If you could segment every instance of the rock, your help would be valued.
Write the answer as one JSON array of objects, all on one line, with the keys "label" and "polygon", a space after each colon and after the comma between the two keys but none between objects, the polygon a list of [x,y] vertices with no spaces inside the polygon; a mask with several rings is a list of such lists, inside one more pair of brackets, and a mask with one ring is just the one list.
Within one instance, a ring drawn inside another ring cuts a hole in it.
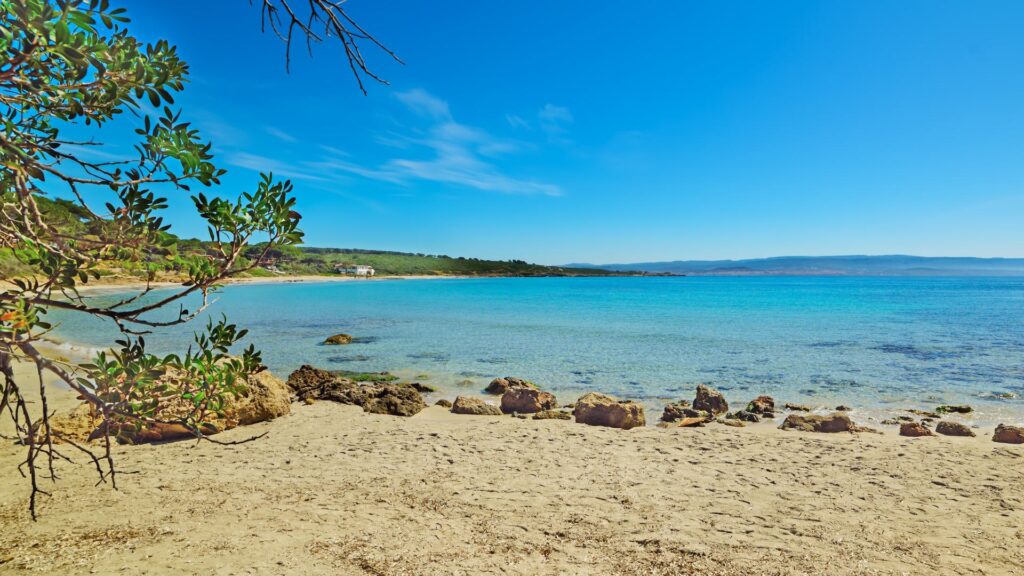
[{"label": "rock", "polygon": [[725,417],[728,419],[732,419],[742,421],[755,423],[760,421],[760,417],[755,413],[746,410],[742,410],[737,412],[730,414]]},{"label": "rock", "polygon": [[420,393],[432,393],[438,391],[434,387],[424,384],[418,382],[414,382],[409,385]]},{"label": "rock", "polygon": [[625,429],[629,429],[646,424],[643,407],[638,404],[627,401],[620,401],[610,396],[598,393],[592,392],[583,396],[577,401],[573,412],[576,422],[590,425],[603,426]]},{"label": "rock", "polygon": [[795,430],[826,433],[853,432],[856,428],[850,418],[844,414],[835,413],[826,416],[789,414],[780,428],[784,430]]},{"label": "rock", "polygon": [[1016,398],[1016,394],[1012,392],[1000,391],[1002,392],[992,392],[989,396],[1000,399],[1012,399]]},{"label": "rock", "polygon": [[485,388],[485,392],[496,395],[501,395],[510,389],[515,388],[528,388],[537,389],[536,385],[529,381],[514,377],[505,377],[503,378],[496,378]]},{"label": "rock", "polygon": [[775,405],[774,399],[770,396],[762,395],[749,402],[745,410],[747,412],[768,417],[774,417]]},{"label": "rock", "polygon": [[886,419],[881,421],[882,426],[883,425],[894,426],[901,424],[899,423],[901,422],[895,419]]},{"label": "rock", "polygon": [[554,419],[565,420],[572,420],[572,415],[568,412],[557,410],[544,410],[533,415],[534,420]]},{"label": "rock", "polygon": [[843,412],[847,412],[852,410],[853,409],[845,405],[840,405],[835,408],[836,411]]},{"label": "rock", "polygon": [[496,406],[489,404],[478,398],[458,396],[452,406],[451,412],[455,414],[478,415],[493,415],[498,416],[502,415],[502,411]]},{"label": "rock", "polygon": [[787,410],[803,412],[808,412],[812,409],[805,405],[794,404],[790,403],[786,403],[784,406]]},{"label": "rock", "polygon": [[700,416],[698,417],[685,417],[673,423],[677,427],[701,427],[711,420],[706,416]]},{"label": "rock", "polygon": [[976,436],[975,432],[969,427],[961,423],[946,421],[940,421],[935,428],[936,432],[943,435],[954,436],[963,436],[972,437]]},{"label": "rock", "polygon": [[745,427],[744,422],[738,419],[730,418],[718,418],[717,422],[727,426],[734,427]]},{"label": "rock", "polygon": [[366,412],[404,416],[414,415],[427,406],[415,385],[375,381],[360,383],[305,364],[290,375],[288,381],[288,386],[300,400],[306,401],[311,398],[317,400],[327,400],[361,406]]},{"label": "rock", "polygon": [[954,413],[965,414],[973,412],[973,407],[966,405],[939,405],[934,412],[940,415],[950,413]]},{"label": "rock", "polygon": [[362,406],[364,411],[369,413],[386,414],[398,416],[412,416],[424,409],[426,405],[421,395],[413,386],[406,384],[362,385],[367,394]]},{"label": "rock", "polygon": [[253,374],[248,378],[246,388],[237,397],[229,398],[224,409],[224,423],[218,426],[223,429],[228,429],[270,420],[289,414],[291,409],[291,395],[289,389],[283,381],[275,376],[267,369]]},{"label": "rock", "polygon": [[518,387],[510,389],[503,394],[501,400],[501,410],[505,413],[534,413],[558,408],[557,400],[553,394],[532,388]]},{"label": "rock", "polygon": [[938,419],[942,417],[940,415],[930,411],[914,409],[908,409],[907,412],[920,416],[927,418]]},{"label": "rock", "polygon": [[336,334],[329,337],[324,340],[323,344],[330,345],[345,345],[350,344],[353,340],[352,336],[346,334],[340,333],[342,334]]},{"label": "rock", "polygon": [[440,406],[446,408],[452,408],[452,402],[448,400],[444,399],[439,399],[435,404],[436,406]]},{"label": "rock", "polygon": [[661,421],[666,422],[675,422],[685,417],[685,411],[689,409],[689,402],[686,400],[678,400],[680,401],[670,403],[665,406],[661,417]]},{"label": "rock", "polygon": [[914,437],[933,436],[935,434],[923,424],[914,422],[907,422],[900,425],[900,436]]},{"label": "rock", "polygon": [[1024,427],[1011,426],[1002,424],[999,424],[996,428],[992,440],[994,442],[1014,444],[1024,444]]},{"label": "rock", "polygon": [[697,386],[695,399],[692,404],[693,409],[706,411],[712,414],[722,414],[728,412],[728,404],[721,393],[705,385],[702,384]]}]

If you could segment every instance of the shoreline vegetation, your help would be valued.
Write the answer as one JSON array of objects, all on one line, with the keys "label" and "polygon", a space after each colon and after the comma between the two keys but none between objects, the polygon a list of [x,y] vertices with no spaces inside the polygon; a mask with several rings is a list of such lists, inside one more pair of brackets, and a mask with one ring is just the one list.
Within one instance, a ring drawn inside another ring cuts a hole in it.
[{"label": "shoreline vegetation", "polygon": [[[993,443],[986,432],[974,437],[909,437],[842,426],[829,433],[781,430],[777,423],[804,414],[799,406],[782,407],[760,396],[738,411],[713,389],[699,388],[693,401],[669,405],[664,427],[628,426],[629,413],[611,414],[621,402],[590,393],[568,409],[536,385],[517,378],[499,378],[473,399],[492,410],[457,413],[443,402],[429,406],[431,388],[372,375],[338,375],[305,366],[281,382],[295,401],[274,419],[226,430],[217,436],[234,442],[267,433],[257,441],[231,446],[177,442],[118,446],[115,453],[124,471],[117,491],[95,483],[86,462],[57,464],[61,482],[43,502],[39,522],[31,522],[23,506],[29,488],[14,470],[22,448],[5,442],[0,453],[0,522],[12,529],[0,532],[0,573],[72,574],[85,571],[163,574],[249,570],[279,574],[575,573],[584,574],[784,574],[829,572],[839,574],[989,574],[1024,566],[1020,522],[1024,496],[1016,489],[1024,445]],[[79,404],[71,392],[52,387],[50,404],[59,415]],[[719,424],[720,416],[759,411],[762,421],[741,428]],[[579,405],[585,401],[604,425],[579,425]],[[691,411],[706,411],[699,428],[685,425]],[[203,545],[204,555],[184,557],[181,549]],[[197,480],[214,489],[187,494]],[[22,363],[15,368],[27,379],[35,368]],[[540,415],[569,412],[569,420]]]}]

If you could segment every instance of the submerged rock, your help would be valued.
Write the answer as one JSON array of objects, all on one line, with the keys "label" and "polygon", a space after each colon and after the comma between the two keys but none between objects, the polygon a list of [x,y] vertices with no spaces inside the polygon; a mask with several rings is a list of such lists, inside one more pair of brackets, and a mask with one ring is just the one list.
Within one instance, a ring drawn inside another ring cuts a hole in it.
[{"label": "submerged rock", "polygon": [[496,406],[489,404],[478,398],[458,396],[454,402],[452,407],[451,412],[455,414],[476,415],[489,415],[498,416],[502,415],[502,411]]},{"label": "submerged rock", "polygon": [[501,395],[513,388],[526,388],[537,389],[538,387],[531,382],[520,378],[511,377],[496,378],[485,388],[485,392],[496,395]]},{"label": "submerged rock", "polygon": [[794,430],[825,433],[852,432],[857,430],[850,418],[844,414],[835,413],[826,416],[789,414],[780,428],[784,430]]},{"label": "submerged rock", "polygon": [[353,339],[351,335],[341,333],[330,336],[324,340],[323,344],[330,345],[346,345],[352,343]]},{"label": "submerged rock", "polygon": [[728,412],[728,404],[721,393],[705,385],[702,384],[697,386],[695,399],[692,404],[693,409],[706,411],[712,414],[723,414]]},{"label": "submerged rock", "polygon": [[510,389],[503,394],[501,400],[501,411],[505,413],[534,413],[558,408],[557,400],[553,394],[532,388],[518,387]]},{"label": "submerged rock", "polygon": [[936,413],[942,415],[942,414],[953,413],[965,414],[973,412],[973,407],[966,405],[940,405],[935,410]]},{"label": "submerged rock", "polygon": [[900,436],[915,437],[934,436],[935,434],[928,428],[924,424],[915,422],[907,422],[900,425]]},{"label": "submerged rock", "polygon": [[1024,428],[1020,427],[1000,424],[996,428],[992,440],[994,442],[1016,444],[1024,444]]},{"label": "submerged rock", "polygon": [[598,393],[592,392],[583,396],[577,401],[573,412],[577,423],[625,429],[629,429],[639,426],[645,426],[644,408],[638,404],[628,401],[620,401],[613,397]]},{"label": "submerged rock", "polygon": [[935,431],[940,434],[951,436],[957,436],[972,437],[976,436],[975,432],[965,424],[949,421],[940,421],[936,426]]}]

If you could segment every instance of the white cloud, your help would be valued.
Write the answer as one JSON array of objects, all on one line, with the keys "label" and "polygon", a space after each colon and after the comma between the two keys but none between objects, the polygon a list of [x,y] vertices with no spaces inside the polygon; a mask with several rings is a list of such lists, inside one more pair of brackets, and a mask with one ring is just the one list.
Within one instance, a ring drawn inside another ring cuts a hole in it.
[{"label": "white cloud", "polygon": [[267,133],[287,143],[293,143],[297,141],[295,137],[277,128],[272,126],[267,125],[263,127]]},{"label": "white cloud", "polygon": [[563,192],[557,185],[508,175],[493,162],[493,158],[521,150],[523,144],[514,140],[497,138],[482,129],[457,122],[452,116],[448,103],[421,89],[398,93],[396,98],[412,112],[431,121],[428,126],[409,135],[393,134],[378,138],[378,142],[412,153],[420,152],[422,157],[398,157],[390,159],[375,167],[362,166],[347,160],[332,158],[306,165],[319,170],[336,170],[372,179],[396,183],[407,183],[414,180],[420,180],[460,185],[480,190],[510,194],[532,194],[559,195]]},{"label": "white cloud", "polygon": [[554,105],[550,103],[546,103],[538,113],[538,117],[543,121],[553,123],[569,123],[573,121],[573,117],[568,108]]},{"label": "white cloud", "polygon": [[275,176],[313,181],[322,181],[327,179],[319,175],[290,165],[272,158],[243,152],[235,152],[227,155],[226,162],[230,165],[249,169],[260,172],[272,172]]}]

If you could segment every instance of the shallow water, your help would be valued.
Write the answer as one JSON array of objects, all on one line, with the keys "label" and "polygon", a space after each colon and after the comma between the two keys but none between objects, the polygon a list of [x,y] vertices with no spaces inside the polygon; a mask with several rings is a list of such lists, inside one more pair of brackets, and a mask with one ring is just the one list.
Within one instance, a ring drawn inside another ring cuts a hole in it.
[{"label": "shallow water", "polygon": [[[966,421],[984,424],[1024,420],[1024,278],[810,277],[678,277],[670,278],[525,278],[375,281],[334,283],[241,285],[224,288],[212,310],[250,329],[250,340],[263,350],[265,363],[281,376],[306,363],[331,369],[390,371],[412,378],[425,376],[448,395],[476,391],[497,375],[515,375],[536,381],[568,403],[585,391],[598,390],[660,406],[666,398],[692,398],[695,383],[712,382],[736,405],[762,393],[781,400],[825,407],[848,404],[869,421],[904,408],[933,406],[939,403],[969,403],[978,411]],[[92,345],[109,344],[113,330],[105,323],[54,313],[60,338]],[[192,324],[146,336],[151,350],[163,352],[182,350],[198,325]],[[348,332],[361,340],[348,346],[320,346],[326,335]],[[1016,395],[1010,400],[992,396],[1006,391]]]}]

